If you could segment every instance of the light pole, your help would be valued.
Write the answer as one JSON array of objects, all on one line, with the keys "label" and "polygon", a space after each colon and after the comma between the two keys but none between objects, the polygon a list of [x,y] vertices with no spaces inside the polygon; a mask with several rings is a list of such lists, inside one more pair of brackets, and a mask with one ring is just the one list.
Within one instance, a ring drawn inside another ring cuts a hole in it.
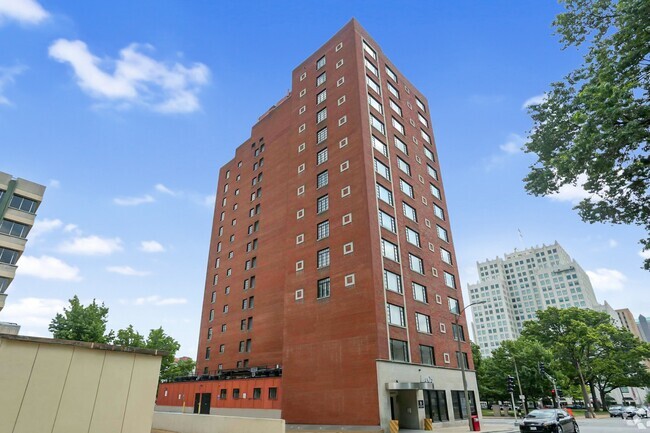
[{"label": "light pole", "polygon": [[459,329],[459,319],[464,312],[467,308],[473,305],[483,304],[487,301],[478,301],[465,306],[455,317],[456,333],[458,349],[458,361],[461,367],[461,371],[464,391],[464,395],[466,407],[466,412],[468,417],[469,431],[473,431],[473,425],[471,417],[471,406],[468,394],[464,357],[462,356],[461,341]]}]

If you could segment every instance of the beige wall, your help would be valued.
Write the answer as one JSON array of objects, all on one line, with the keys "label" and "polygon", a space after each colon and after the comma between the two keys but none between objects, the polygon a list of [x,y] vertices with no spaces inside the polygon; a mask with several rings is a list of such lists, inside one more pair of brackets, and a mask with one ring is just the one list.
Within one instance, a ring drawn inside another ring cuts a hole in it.
[{"label": "beige wall", "polygon": [[150,432],[161,357],[112,346],[37,338],[0,335],[0,406],[2,414],[0,418],[0,432],[23,433],[45,432],[60,433],[146,433]]},{"label": "beige wall", "polygon": [[285,421],[281,419],[250,418],[210,415],[184,414],[165,412],[154,412],[153,421],[153,428],[168,430],[181,433],[285,433]]}]

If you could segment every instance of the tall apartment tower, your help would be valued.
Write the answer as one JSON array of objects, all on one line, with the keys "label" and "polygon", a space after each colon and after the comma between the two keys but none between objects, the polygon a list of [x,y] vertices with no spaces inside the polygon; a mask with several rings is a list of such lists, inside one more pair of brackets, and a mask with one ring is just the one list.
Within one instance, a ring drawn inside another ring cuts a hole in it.
[{"label": "tall apartment tower", "polygon": [[476,264],[480,279],[479,283],[468,285],[471,302],[485,301],[486,303],[472,306],[474,318],[474,332],[483,356],[488,356],[504,341],[518,338],[522,329],[524,321],[536,318],[536,312],[550,307],[563,308],[575,307],[599,310],[603,307],[598,304],[588,276],[580,266],[557,242],[551,245],[531,248],[506,254],[503,259],[499,257]]},{"label": "tall apartment tower", "polygon": [[[237,148],[234,159],[221,167],[210,247],[196,369],[209,377],[224,370],[282,366],[281,386],[272,396],[281,399],[281,415],[288,423],[387,426],[391,418],[400,419],[403,427],[422,428],[425,416],[441,422],[466,418],[459,359],[471,370],[473,366],[464,316],[457,328],[453,322],[463,307],[449,219],[427,99],[406,79],[354,19],[292,72],[292,91],[264,114],[252,128],[251,138]],[[467,372],[471,394],[478,397],[474,371]],[[230,400],[228,391],[219,392],[216,408]],[[251,390],[252,395],[263,401],[267,392]],[[237,404],[241,405],[243,392],[237,387]],[[461,340],[461,354],[457,354],[457,337]]]},{"label": "tall apartment tower", "polygon": [[[42,200],[45,189],[44,186],[22,179],[15,179],[9,174],[0,172],[0,312],[3,308],[7,297],[6,291],[15,276],[18,260],[24,251],[27,241],[27,236],[35,221],[36,211]],[[17,324],[4,322],[0,322],[0,332],[4,333],[17,334],[20,328]]]},{"label": "tall apartment tower", "polygon": [[630,332],[638,338],[643,341],[644,339],[642,334],[636,322],[632,313],[627,307],[623,309],[617,309],[616,312],[622,325],[622,327]]}]

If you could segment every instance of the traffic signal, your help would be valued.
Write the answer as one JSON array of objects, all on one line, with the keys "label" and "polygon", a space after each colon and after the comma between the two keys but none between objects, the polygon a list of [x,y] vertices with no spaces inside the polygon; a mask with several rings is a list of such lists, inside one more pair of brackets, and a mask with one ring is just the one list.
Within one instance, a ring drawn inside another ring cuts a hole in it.
[{"label": "traffic signal", "polygon": [[558,385],[557,390],[558,397],[563,397],[563,391]]},{"label": "traffic signal", "polygon": [[547,372],[545,370],[545,366],[544,362],[540,362],[539,365],[539,370],[542,375],[543,375]]},{"label": "traffic signal", "polygon": [[553,397],[554,399],[555,397],[555,389],[551,389],[551,394]]},{"label": "traffic signal", "polygon": [[507,376],[507,389],[508,393],[513,393],[514,391],[514,377],[510,376]]}]

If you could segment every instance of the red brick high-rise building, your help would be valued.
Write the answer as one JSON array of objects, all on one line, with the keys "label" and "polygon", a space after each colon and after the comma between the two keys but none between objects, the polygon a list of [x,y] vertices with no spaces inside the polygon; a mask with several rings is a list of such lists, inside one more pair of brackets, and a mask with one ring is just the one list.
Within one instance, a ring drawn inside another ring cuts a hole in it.
[{"label": "red brick high-rise building", "polygon": [[[463,306],[448,213],[427,100],[405,77],[354,19],[292,72],[292,91],[262,116],[252,129],[251,138],[237,148],[233,159],[221,168],[210,247],[196,369],[208,379],[219,377],[220,371],[280,365],[283,377],[273,379],[273,391],[266,392],[263,378],[237,379],[237,389],[228,381],[202,379],[204,393],[209,388],[214,408],[277,408],[289,424],[313,424],[387,426],[389,418],[399,419],[402,427],[421,429],[424,417],[441,423],[466,418],[459,360],[474,369],[464,316],[458,328],[453,322]],[[162,384],[174,399],[159,399],[158,405],[175,405],[174,384]],[[467,372],[472,396],[477,392],[474,371]],[[245,380],[258,380],[258,384],[246,389]],[[458,354],[456,337],[461,339],[462,354]],[[199,392],[193,382],[187,392]],[[268,397],[278,403],[263,403]]]}]

